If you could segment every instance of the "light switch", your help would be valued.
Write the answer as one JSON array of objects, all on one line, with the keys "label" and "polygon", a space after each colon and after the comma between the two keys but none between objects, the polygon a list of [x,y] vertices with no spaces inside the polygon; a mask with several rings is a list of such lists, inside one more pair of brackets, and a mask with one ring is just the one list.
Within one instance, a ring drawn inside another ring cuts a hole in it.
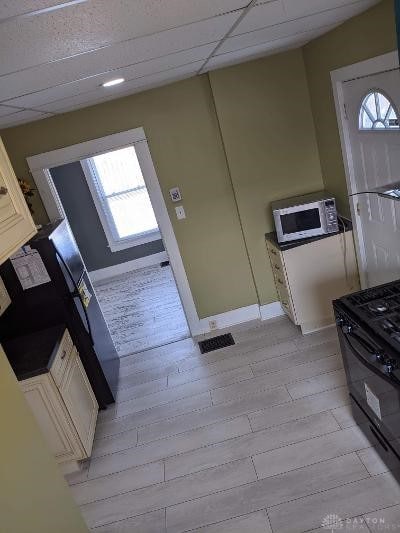
[{"label": "light switch", "polygon": [[177,219],[181,220],[186,218],[186,213],[185,215],[184,207],[182,206],[176,206],[175,208]]}]

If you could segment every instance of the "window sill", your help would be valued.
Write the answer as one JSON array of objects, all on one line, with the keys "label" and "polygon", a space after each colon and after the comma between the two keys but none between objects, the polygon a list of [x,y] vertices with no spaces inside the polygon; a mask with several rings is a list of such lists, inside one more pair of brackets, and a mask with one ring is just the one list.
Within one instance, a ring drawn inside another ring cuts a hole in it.
[{"label": "window sill", "polygon": [[160,231],[156,230],[156,231],[152,232],[132,238],[119,242],[109,242],[109,247],[112,252],[116,252],[133,247],[142,245],[151,242],[162,239]]}]

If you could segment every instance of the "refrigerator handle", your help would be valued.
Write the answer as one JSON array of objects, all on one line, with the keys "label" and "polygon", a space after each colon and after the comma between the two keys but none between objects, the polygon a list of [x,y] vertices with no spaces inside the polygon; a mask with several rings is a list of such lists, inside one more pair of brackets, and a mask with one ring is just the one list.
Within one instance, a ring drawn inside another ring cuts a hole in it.
[{"label": "refrigerator handle", "polygon": [[70,294],[74,298],[78,298],[85,316],[85,318],[91,343],[94,345],[94,341],[92,333],[91,326],[86,307],[82,300],[79,290],[79,288],[76,283],[70,270],[64,259],[58,251],[55,245],[54,247],[56,254],[59,259],[62,263],[74,287],[74,292]]}]

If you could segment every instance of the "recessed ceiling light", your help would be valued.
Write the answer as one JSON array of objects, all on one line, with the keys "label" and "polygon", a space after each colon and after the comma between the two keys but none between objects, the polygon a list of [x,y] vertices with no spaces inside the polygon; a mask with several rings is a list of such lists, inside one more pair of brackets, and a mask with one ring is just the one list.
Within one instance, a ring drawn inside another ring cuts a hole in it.
[{"label": "recessed ceiling light", "polygon": [[123,83],[126,80],[123,78],[116,78],[103,83],[102,86],[105,87],[109,87]]}]

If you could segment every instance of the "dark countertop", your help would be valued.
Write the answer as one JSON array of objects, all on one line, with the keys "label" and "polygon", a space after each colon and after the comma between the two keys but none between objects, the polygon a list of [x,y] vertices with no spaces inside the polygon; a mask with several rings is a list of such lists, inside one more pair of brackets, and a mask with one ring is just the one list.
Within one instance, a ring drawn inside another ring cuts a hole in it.
[{"label": "dark countertop", "polygon": [[351,231],[353,227],[351,220],[341,217],[345,223],[345,228],[341,227],[339,232],[321,235],[309,238],[291,241],[284,243],[278,243],[276,232],[265,233],[265,239],[273,243],[276,247],[282,251],[284,251],[301,246],[323,239],[331,237],[331,236],[343,233],[343,231]]},{"label": "dark countertop", "polygon": [[58,350],[66,326],[64,324],[12,339],[2,342],[4,350],[16,376],[19,381],[43,374],[48,373]]}]

